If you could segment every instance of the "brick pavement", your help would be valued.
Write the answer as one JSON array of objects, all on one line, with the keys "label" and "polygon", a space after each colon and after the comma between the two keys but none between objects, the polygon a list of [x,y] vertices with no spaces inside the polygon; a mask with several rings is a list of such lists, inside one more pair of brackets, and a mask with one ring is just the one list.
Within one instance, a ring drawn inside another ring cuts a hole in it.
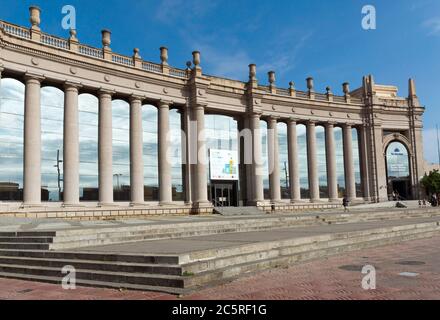
[{"label": "brick pavement", "polygon": [[[294,265],[289,268],[271,270],[247,276],[223,285],[198,291],[182,298],[187,299],[239,300],[258,299],[268,300],[293,299],[303,300],[324,299],[431,299],[440,300],[440,236],[435,238],[413,241],[390,246],[364,250]],[[49,300],[56,299],[69,300],[122,299],[133,300],[180,299],[172,295],[152,292],[123,291],[107,289],[79,287],[75,290],[66,291],[57,285],[9,279],[0,279],[0,299],[37,300]],[[374,265],[377,269],[377,289],[372,291],[366,291],[361,288],[361,267],[367,264]],[[418,277],[409,277],[399,276],[403,272],[419,273]],[[403,266],[400,262],[406,262]]]}]

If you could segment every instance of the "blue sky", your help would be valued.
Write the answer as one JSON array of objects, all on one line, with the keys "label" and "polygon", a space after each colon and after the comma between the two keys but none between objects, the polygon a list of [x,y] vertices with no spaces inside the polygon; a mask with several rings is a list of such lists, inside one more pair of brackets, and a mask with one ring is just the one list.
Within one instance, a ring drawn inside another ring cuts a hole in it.
[{"label": "blue sky", "polygon": [[[440,0],[399,1],[383,0],[378,1],[370,0],[290,0],[268,1],[246,0],[124,0],[91,1],[77,0],[46,0],[22,1],[0,0],[0,19],[23,25],[28,25],[28,5],[35,4],[42,8],[42,28],[44,32],[66,37],[69,33],[61,28],[61,10],[64,5],[72,5],[76,7],[78,36],[81,42],[100,47],[100,32],[104,27],[112,30],[112,50],[122,54],[131,55],[133,48],[138,47],[143,58],[150,61],[159,62],[159,46],[167,46],[169,50],[169,61],[171,65],[183,68],[194,50],[201,50],[203,72],[243,80],[247,79],[248,63],[256,63],[258,67],[258,77],[261,83],[267,83],[267,71],[274,69],[277,73],[277,85],[285,88],[292,79],[299,89],[306,89],[305,78],[313,75],[318,90],[323,92],[325,87],[330,85],[335,93],[341,94],[341,83],[349,81],[352,89],[361,86],[362,75],[373,74],[377,83],[398,85],[400,96],[406,96],[408,78],[415,78],[419,97],[426,109],[425,124],[425,155],[428,161],[437,161],[437,153],[435,145],[435,125],[440,122]],[[375,5],[377,12],[377,30],[364,31],[361,26],[362,7],[368,4]]]}]

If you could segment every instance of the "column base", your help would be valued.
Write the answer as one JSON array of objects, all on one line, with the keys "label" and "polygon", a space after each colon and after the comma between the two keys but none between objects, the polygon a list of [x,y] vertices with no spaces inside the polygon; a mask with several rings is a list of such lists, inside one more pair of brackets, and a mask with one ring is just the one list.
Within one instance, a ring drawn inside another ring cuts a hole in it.
[{"label": "column base", "polygon": [[61,206],[64,208],[82,208],[86,206],[79,203],[63,203]]},{"label": "column base", "polygon": [[252,200],[247,203],[248,206],[263,207],[269,204],[267,201],[263,200]]},{"label": "column base", "polygon": [[148,206],[148,204],[144,202],[137,202],[133,203],[130,203],[129,206],[132,207],[144,207]]},{"label": "column base", "polygon": [[171,201],[172,202],[166,201],[164,202],[159,202],[159,206],[163,207],[164,206],[175,206],[175,204]]},{"label": "column base", "polygon": [[329,199],[330,204],[331,203],[334,203],[341,202],[341,200],[337,198],[332,198],[334,199]]},{"label": "column base", "polygon": [[21,209],[34,208],[44,207],[42,206],[44,205],[40,202],[41,203],[22,203],[20,206]]},{"label": "column base", "polygon": [[115,207],[119,206],[117,204],[113,202],[114,203],[99,203],[98,202],[97,207]]},{"label": "column base", "polygon": [[292,199],[290,202],[290,204],[298,204],[303,203],[305,202],[300,199]]}]

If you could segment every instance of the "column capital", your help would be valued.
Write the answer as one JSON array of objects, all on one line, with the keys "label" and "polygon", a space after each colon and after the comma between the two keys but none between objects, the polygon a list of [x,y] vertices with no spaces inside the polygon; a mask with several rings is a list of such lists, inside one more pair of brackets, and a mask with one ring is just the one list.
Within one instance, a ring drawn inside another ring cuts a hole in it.
[{"label": "column capital", "polygon": [[264,117],[266,118],[268,122],[278,122],[280,120],[280,116],[269,115],[269,116]]},{"label": "column capital", "polygon": [[325,126],[331,126],[333,127],[337,125],[337,122],[335,121],[327,121],[323,124],[325,124]]},{"label": "column capital", "polygon": [[32,73],[30,73],[26,72],[24,76],[25,81],[38,81],[40,84],[44,79],[45,81],[45,77],[43,75]]},{"label": "column capital", "polygon": [[144,97],[139,95],[132,94],[131,96],[130,94],[129,101],[130,103],[137,102],[143,103],[142,102],[144,99]]},{"label": "column capital", "polygon": [[356,124],[352,123],[344,123],[340,125],[344,128],[350,129]]},{"label": "column capital", "polygon": [[261,112],[249,112],[248,115],[249,117],[254,118],[261,118],[262,114]]},{"label": "column capital", "polygon": [[207,103],[197,103],[193,105],[192,104],[192,108],[196,110],[200,110],[200,109],[204,110],[207,106]]},{"label": "column capital", "polygon": [[161,108],[165,107],[169,108],[173,103],[173,101],[171,100],[162,99],[158,101],[158,107]]},{"label": "column capital", "polygon": [[310,119],[305,121],[306,123],[306,125],[310,125],[315,126],[317,122],[318,121]]},{"label": "column capital", "polygon": [[297,124],[297,123],[299,120],[299,118],[295,117],[290,117],[286,119],[286,122],[289,124]]},{"label": "column capital", "polygon": [[110,89],[100,88],[99,88],[97,92],[100,95],[108,95],[113,96],[115,93],[115,91]]},{"label": "column capital", "polygon": [[66,81],[64,84],[64,88],[65,90],[74,89],[78,90],[78,89],[82,88],[82,84],[78,82]]},{"label": "column capital", "polygon": [[0,62],[0,78],[1,76],[2,71],[4,71],[4,68]]}]

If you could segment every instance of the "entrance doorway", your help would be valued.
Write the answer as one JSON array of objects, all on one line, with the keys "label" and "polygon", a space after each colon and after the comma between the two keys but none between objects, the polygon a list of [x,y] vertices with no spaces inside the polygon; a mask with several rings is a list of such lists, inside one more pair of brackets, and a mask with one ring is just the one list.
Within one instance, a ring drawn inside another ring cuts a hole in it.
[{"label": "entrance doorway", "polygon": [[391,183],[391,192],[393,192],[393,191],[398,194],[399,200],[405,200],[409,199],[410,195],[410,183],[409,179],[400,180],[396,179],[398,180],[393,180],[389,183]]},{"label": "entrance doorway", "polygon": [[211,200],[214,207],[238,207],[238,193],[237,182],[233,181],[234,182],[226,181],[211,181]]},{"label": "entrance doorway", "polygon": [[393,194],[397,194],[400,200],[411,200],[412,196],[411,192],[410,169],[409,156],[407,148],[399,141],[392,141],[387,148],[386,155],[387,173],[388,191],[389,199],[393,201]]}]

